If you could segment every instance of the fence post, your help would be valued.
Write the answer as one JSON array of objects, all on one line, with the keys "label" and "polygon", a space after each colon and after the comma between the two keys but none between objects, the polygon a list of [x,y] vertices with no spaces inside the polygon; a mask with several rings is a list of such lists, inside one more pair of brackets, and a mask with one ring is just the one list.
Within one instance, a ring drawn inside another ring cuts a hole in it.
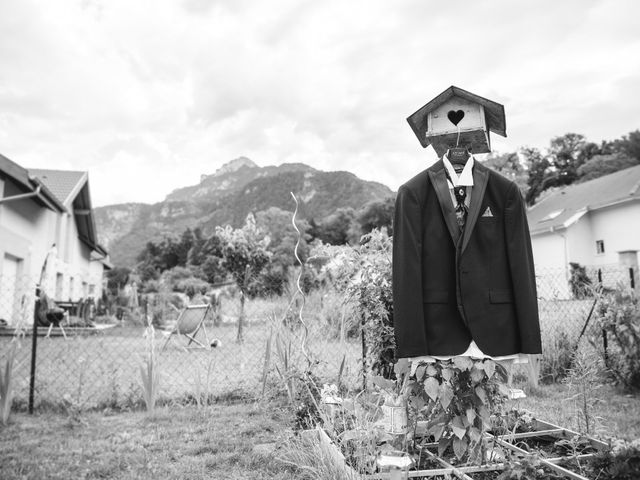
[{"label": "fence post", "polygon": [[32,338],[31,361],[29,393],[28,410],[29,414],[34,414],[34,396],[35,386],[36,364],[37,341],[38,327],[38,312],[40,305],[39,291],[36,298],[33,319]]},{"label": "fence post", "polygon": [[629,267],[630,285],[631,289],[635,289],[635,276],[634,269],[633,267]]},{"label": "fence post", "polygon": [[362,349],[362,353],[363,385],[363,390],[366,390],[367,385],[366,376],[367,371],[366,370],[366,362],[367,350],[365,336],[365,318],[364,313],[361,313],[361,335]]}]

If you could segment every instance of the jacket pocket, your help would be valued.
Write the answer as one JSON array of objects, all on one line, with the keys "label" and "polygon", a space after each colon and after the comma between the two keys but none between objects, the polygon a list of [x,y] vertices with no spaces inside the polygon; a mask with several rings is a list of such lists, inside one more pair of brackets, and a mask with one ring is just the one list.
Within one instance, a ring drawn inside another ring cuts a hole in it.
[{"label": "jacket pocket", "polygon": [[432,290],[428,290],[423,293],[423,303],[448,303],[449,297],[449,292],[447,291]]},{"label": "jacket pocket", "polygon": [[513,294],[511,290],[490,290],[489,293],[490,303],[513,303]]}]

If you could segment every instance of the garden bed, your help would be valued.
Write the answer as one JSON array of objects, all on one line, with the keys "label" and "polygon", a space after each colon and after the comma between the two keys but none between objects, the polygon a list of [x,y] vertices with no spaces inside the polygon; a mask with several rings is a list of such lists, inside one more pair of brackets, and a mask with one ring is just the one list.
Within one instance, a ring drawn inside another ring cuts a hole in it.
[{"label": "garden bed", "polygon": [[[526,425],[521,425],[511,433],[502,434],[486,433],[488,456],[492,460],[482,465],[455,465],[455,454],[448,448],[441,457],[437,455],[438,443],[428,443],[421,445],[420,451],[412,452],[413,466],[410,471],[381,471],[376,473],[361,475],[361,478],[369,480],[391,480],[403,478],[415,478],[436,479],[455,478],[467,480],[492,480],[498,478],[509,462],[511,468],[534,469],[537,476],[530,478],[555,479],[590,480],[581,474],[580,463],[592,458],[599,452],[609,451],[610,446],[606,443],[545,421],[533,419]],[[349,477],[357,478],[357,472],[349,466],[343,454],[322,429],[318,428],[307,435],[315,435],[324,448],[330,451],[337,462],[343,464]]]}]

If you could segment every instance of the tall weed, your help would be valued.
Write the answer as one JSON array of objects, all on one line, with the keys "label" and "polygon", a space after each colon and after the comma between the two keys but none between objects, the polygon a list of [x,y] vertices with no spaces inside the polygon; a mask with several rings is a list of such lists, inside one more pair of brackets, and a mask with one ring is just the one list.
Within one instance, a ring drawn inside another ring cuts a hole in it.
[{"label": "tall weed", "polygon": [[0,371],[0,420],[5,425],[7,424],[12,407],[14,382],[13,373],[14,364],[17,347],[17,342],[12,342],[5,362],[4,371]]},{"label": "tall weed", "polygon": [[154,332],[154,328],[151,322],[148,322],[145,332],[147,343],[147,356],[140,367],[140,371],[143,391],[143,396],[148,412],[153,414],[155,407],[159,388],[160,378],[157,358],[155,350]]}]

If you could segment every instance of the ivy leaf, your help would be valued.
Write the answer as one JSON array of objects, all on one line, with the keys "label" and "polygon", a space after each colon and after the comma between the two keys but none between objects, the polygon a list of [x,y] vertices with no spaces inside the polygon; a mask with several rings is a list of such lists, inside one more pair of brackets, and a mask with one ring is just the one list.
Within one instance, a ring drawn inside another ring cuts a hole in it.
[{"label": "ivy leaf", "polygon": [[475,392],[477,396],[484,405],[488,405],[488,400],[486,392],[482,386],[478,386],[475,388]]},{"label": "ivy leaf", "polygon": [[444,453],[449,445],[450,445],[452,441],[452,437],[441,437],[438,443],[438,454],[441,458],[444,454]]},{"label": "ivy leaf", "polygon": [[426,403],[422,396],[416,395],[411,395],[409,398],[409,403],[412,409],[414,409],[418,411],[423,408],[426,404]]},{"label": "ivy leaf", "polygon": [[424,390],[433,401],[436,401],[438,397],[439,386],[439,382],[433,377],[428,377],[424,383]]},{"label": "ivy leaf", "polygon": [[454,393],[451,387],[447,384],[443,383],[440,387],[440,392],[439,390],[440,398],[440,402],[444,410],[446,410],[450,404],[454,396]]},{"label": "ivy leaf", "polygon": [[453,441],[453,446],[454,452],[456,456],[461,461],[467,453],[468,442],[469,441],[465,438],[460,439],[456,438]]},{"label": "ivy leaf", "polygon": [[435,441],[439,441],[440,440],[445,429],[445,425],[444,423],[440,423],[440,424],[433,425],[432,427],[428,429],[428,433],[433,436]]},{"label": "ivy leaf", "polygon": [[473,361],[468,357],[461,356],[459,357],[455,357],[453,360],[454,365],[460,370],[462,371],[466,371],[470,370],[473,366]]},{"label": "ivy leaf", "polygon": [[406,358],[402,358],[398,360],[394,366],[394,371],[396,375],[398,378],[403,375],[408,374],[410,369],[410,364],[408,359]]},{"label": "ivy leaf", "polygon": [[488,378],[491,379],[495,371],[496,365],[494,361],[490,360],[485,360],[484,363],[484,369],[486,373]]},{"label": "ivy leaf", "polygon": [[424,364],[420,364],[416,369],[415,374],[417,380],[419,381],[423,378],[425,373],[426,367]]},{"label": "ivy leaf", "polygon": [[384,390],[391,391],[393,391],[395,387],[395,382],[391,380],[385,379],[384,377],[380,376],[374,376],[372,379],[372,383],[377,386]]},{"label": "ivy leaf", "polygon": [[484,371],[474,366],[472,370],[471,371],[471,378],[474,383],[478,383],[481,382],[484,377]]},{"label": "ivy leaf", "polygon": [[466,428],[464,425],[462,416],[456,416],[451,423],[451,427],[453,432],[455,436],[461,439],[465,436],[466,432]]},{"label": "ivy leaf", "polygon": [[469,430],[469,437],[473,443],[477,443],[480,441],[481,437],[481,433],[479,429],[475,427],[472,426]]},{"label": "ivy leaf", "polygon": [[501,383],[499,384],[498,385],[498,389],[501,395],[506,396],[504,397],[509,397],[511,392],[509,387],[506,385],[502,383]]},{"label": "ivy leaf", "polygon": [[436,367],[435,366],[430,364],[430,365],[427,366],[426,370],[426,374],[429,376],[436,376],[438,372]]},{"label": "ivy leaf", "polygon": [[468,408],[466,411],[466,416],[467,420],[470,425],[473,425],[474,421],[476,417],[476,413],[474,409],[472,408]]},{"label": "ivy leaf", "polygon": [[488,410],[485,406],[479,406],[477,410],[477,414],[480,418],[485,426],[490,424],[491,418],[490,412]]},{"label": "ivy leaf", "polygon": [[442,368],[441,374],[443,379],[446,381],[450,381],[454,374],[454,372],[451,368],[445,367],[446,368]]}]

